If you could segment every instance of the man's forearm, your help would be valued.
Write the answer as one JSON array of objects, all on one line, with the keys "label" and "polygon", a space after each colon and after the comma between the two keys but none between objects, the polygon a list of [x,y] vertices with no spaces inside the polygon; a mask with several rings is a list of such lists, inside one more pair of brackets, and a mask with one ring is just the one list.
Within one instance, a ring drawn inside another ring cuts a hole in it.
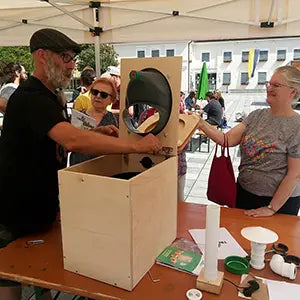
[{"label": "man's forearm", "polygon": [[80,135],[75,136],[71,139],[67,145],[68,150],[81,153],[97,155],[105,154],[126,153],[133,152],[137,152],[136,143],[130,142],[129,141],[114,137],[105,135],[100,133],[97,133],[86,130],[80,131]]}]

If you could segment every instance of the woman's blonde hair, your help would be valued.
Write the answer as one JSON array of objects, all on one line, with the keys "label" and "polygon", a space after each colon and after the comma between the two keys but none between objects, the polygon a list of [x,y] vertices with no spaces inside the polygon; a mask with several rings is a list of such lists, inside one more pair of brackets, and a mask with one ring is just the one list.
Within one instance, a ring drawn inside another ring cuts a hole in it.
[{"label": "woman's blonde hair", "polygon": [[92,83],[90,91],[92,89],[93,89],[96,84],[101,83],[107,84],[111,86],[112,90],[112,95],[111,100],[112,98],[112,103],[116,103],[115,102],[117,99],[117,93],[118,93],[115,85],[113,81],[107,77],[100,77],[100,78],[96,80]]},{"label": "woman's blonde hair", "polygon": [[294,98],[296,100],[299,98],[300,94],[300,72],[297,68],[290,66],[283,66],[278,68],[274,71],[280,73],[285,79],[289,87],[297,89],[297,92]]},{"label": "woman's blonde hair", "polygon": [[217,94],[220,99],[222,96],[220,91],[218,90],[217,89],[214,93],[214,95]]}]

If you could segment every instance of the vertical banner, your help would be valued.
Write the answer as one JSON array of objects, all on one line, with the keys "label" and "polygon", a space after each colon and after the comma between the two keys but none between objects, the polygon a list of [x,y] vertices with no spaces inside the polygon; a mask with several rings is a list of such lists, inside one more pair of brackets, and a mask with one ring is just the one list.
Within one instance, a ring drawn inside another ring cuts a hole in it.
[{"label": "vertical banner", "polygon": [[250,49],[249,53],[248,62],[248,77],[250,78],[254,77],[254,74],[258,59],[259,55],[259,49]]}]

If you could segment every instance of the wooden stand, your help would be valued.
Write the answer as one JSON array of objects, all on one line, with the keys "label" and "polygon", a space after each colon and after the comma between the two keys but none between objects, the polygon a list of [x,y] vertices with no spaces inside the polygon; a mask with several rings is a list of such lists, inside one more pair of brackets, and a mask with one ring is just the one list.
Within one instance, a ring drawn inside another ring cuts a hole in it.
[{"label": "wooden stand", "polygon": [[204,276],[204,268],[203,268],[200,273],[197,279],[196,283],[196,287],[202,291],[206,291],[210,293],[219,294],[222,288],[224,275],[224,272],[218,272],[218,276],[216,280],[212,281],[207,281]]}]

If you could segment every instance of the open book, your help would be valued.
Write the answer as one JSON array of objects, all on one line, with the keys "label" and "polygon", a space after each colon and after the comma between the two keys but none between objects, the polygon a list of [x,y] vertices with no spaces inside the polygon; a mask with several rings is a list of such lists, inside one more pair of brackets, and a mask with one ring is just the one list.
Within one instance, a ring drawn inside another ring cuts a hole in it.
[{"label": "open book", "polygon": [[203,256],[196,245],[192,241],[182,238],[176,240],[172,245],[167,247],[156,259],[156,263],[163,265],[182,271],[190,273],[198,276],[203,266]]},{"label": "open book", "polygon": [[95,128],[97,124],[95,119],[81,112],[74,109],[72,109],[72,111],[71,124],[77,128],[82,129],[88,129]]}]

